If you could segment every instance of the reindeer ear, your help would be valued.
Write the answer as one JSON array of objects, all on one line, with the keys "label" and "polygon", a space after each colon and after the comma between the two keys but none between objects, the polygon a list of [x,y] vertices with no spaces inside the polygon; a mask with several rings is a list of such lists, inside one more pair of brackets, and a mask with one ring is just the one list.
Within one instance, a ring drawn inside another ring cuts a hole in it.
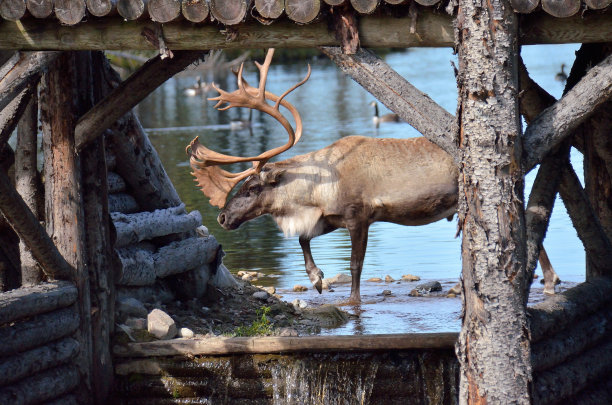
[{"label": "reindeer ear", "polygon": [[260,174],[261,178],[264,182],[265,183],[271,185],[277,185],[281,180],[285,173],[285,169],[271,169],[273,170],[263,171]]}]

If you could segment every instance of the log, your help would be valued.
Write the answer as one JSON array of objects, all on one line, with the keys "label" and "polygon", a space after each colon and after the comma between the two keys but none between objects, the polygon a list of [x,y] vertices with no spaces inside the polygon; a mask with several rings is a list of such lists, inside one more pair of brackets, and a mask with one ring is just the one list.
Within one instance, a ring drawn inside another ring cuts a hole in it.
[{"label": "log", "polygon": [[3,249],[0,249],[0,293],[14,289],[19,287],[19,269],[15,267],[10,259],[6,254]]},{"label": "log", "polygon": [[600,277],[595,279],[582,283],[562,293],[549,298],[545,301],[534,306],[528,309],[530,323],[531,341],[537,342],[547,337],[555,334],[582,318],[598,310],[608,303],[612,294],[612,278]]},{"label": "log", "polygon": [[612,95],[612,55],[589,70],[587,74],[569,91],[556,103],[539,114],[525,130],[523,152],[523,166],[526,173],[541,161],[546,154],[554,147],[575,131],[577,127],[591,117],[595,110]]},{"label": "log", "polygon": [[120,275],[115,284],[125,286],[141,286],[154,285],[156,278],[154,263],[154,252],[153,247],[146,246],[131,246],[115,250],[121,263]]},{"label": "log", "polygon": [[54,5],[55,15],[58,20],[63,24],[70,26],[75,25],[82,21],[85,16],[86,12],[86,7],[85,0],[54,0]]},{"label": "log", "polygon": [[544,11],[551,15],[555,17],[562,18],[569,17],[577,14],[580,9],[581,4],[581,0],[541,0],[542,7]]},{"label": "log", "polygon": [[572,325],[567,329],[561,331],[550,338],[542,340],[532,345],[531,352],[532,365],[534,372],[542,371],[561,364],[572,357],[580,356],[585,349],[592,347],[601,342],[605,342],[607,337],[612,333],[612,313],[609,306],[600,310],[596,313]]},{"label": "log", "polygon": [[114,14],[117,10],[117,0],[86,0],[87,9],[91,15],[98,17],[103,17]]},{"label": "log", "polygon": [[34,256],[45,272],[49,277],[57,279],[69,279],[72,274],[72,268],[55,246],[52,240],[23,200],[13,187],[7,175],[0,169],[0,210],[7,219],[13,229],[25,243],[29,248]]},{"label": "log", "polygon": [[385,3],[394,5],[401,4],[405,3],[407,0],[385,0]]},{"label": "log", "polygon": [[170,275],[182,273],[196,268],[213,261],[216,257],[216,251],[219,245],[214,237],[203,238],[199,237],[196,237],[174,242],[160,248],[154,255],[154,263],[155,273],[158,278],[163,278]]},{"label": "log", "polygon": [[393,334],[342,336],[267,337],[218,337],[186,340],[182,339],[142,343],[132,343],[114,346],[113,352],[116,356],[125,357],[172,356],[183,355],[217,355],[255,353],[283,353],[340,351],[355,352],[375,350],[445,349],[452,349],[457,339],[458,333],[419,333],[417,334]]},{"label": "log", "polygon": [[46,402],[46,405],[79,405],[79,403],[75,396],[71,394],[69,394],[48,402]]},{"label": "log", "polygon": [[285,0],[285,10],[286,14],[291,20],[301,24],[307,24],[313,22],[318,17],[320,10],[320,0]]},{"label": "log", "polygon": [[154,21],[162,23],[166,23],[174,20],[180,15],[181,11],[181,0],[148,0],[147,7],[150,18]]},{"label": "log", "polygon": [[11,148],[5,148],[6,143],[14,131],[30,100],[34,92],[35,85],[31,84],[23,90],[12,100],[9,103],[0,113],[0,150],[5,149],[7,150]]},{"label": "log", "polygon": [[[129,21],[136,20],[143,17],[145,11],[146,5],[146,0],[117,0],[117,10],[120,16]],[[140,33],[137,34],[140,36]]]},{"label": "log", "polygon": [[24,287],[10,291],[0,295],[0,325],[8,324],[21,319],[67,307],[75,303],[77,298],[77,290],[71,283],[63,281],[56,281],[54,282],[44,283],[30,287]]},{"label": "log", "polygon": [[27,9],[34,18],[43,19],[48,17],[52,14],[53,10],[54,0],[26,0],[26,5]]},{"label": "log", "polygon": [[135,199],[130,195],[126,193],[116,193],[114,194],[109,194],[108,199],[109,208],[109,212],[117,212],[126,214],[133,213],[139,211],[139,206]]},{"label": "log", "polygon": [[456,123],[454,117],[431,99],[427,94],[421,92],[398,74],[383,61],[368,50],[361,49],[354,55],[344,55],[338,47],[323,47],[320,49],[337,64],[343,72],[349,75],[370,93],[412,126],[428,139],[442,148],[457,160],[458,152],[453,136]]},{"label": "log", "polygon": [[196,210],[186,215],[184,203],[178,206],[166,209],[157,210],[153,212],[143,212],[132,214],[113,213],[111,216],[116,232],[115,248],[121,247],[162,236],[189,231],[194,229],[201,225],[202,218],[200,213]]},{"label": "log", "polygon": [[248,11],[252,2],[251,0],[210,0],[210,15],[223,24],[228,25],[235,25],[245,20]]},{"label": "log", "polygon": [[603,9],[612,4],[612,0],[584,0],[585,4],[591,9]]},{"label": "log", "polygon": [[[109,171],[107,175],[108,188],[108,192],[112,194],[113,193],[118,193],[125,192],[127,187],[125,182],[121,176],[114,172]],[[108,162],[108,157],[107,160]]]},{"label": "log", "polygon": [[380,0],[350,0],[351,4],[356,11],[361,14],[369,14],[373,12],[378,7]]},{"label": "log", "polygon": [[598,346],[572,359],[566,363],[558,366],[551,370],[534,374],[533,389],[533,404],[566,403],[562,400],[578,393],[600,379],[605,378],[609,378],[612,361],[612,341],[609,341],[604,344]]},{"label": "log", "polygon": [[28,320],[0,329],[0,335],[3,343],[0,347],[0,356],[7,356],[16,354],[48,343],[66,336],[72,335],[77,329],[79,325],[79,316],[75,305],[55,311],[35,316]]},{"label": "log", "polygon": [[34,349],[9,357],[5,357],[0,365],[0,386],[4,386],[13,383],[31,375],[41,372],[50,368],[59,366],[65,364],[75,356],[79,349],[79,343],[72,338],[68,337]]},{"label": "log", "polygon": [[24,17],[26,9],[26,5],[25,0],[3,0],[0,4],[0,16],[4,19],[10,21],[15,21],[19,20]]},{"label": "log", "polygon": [[65,365],[52,369],[23,380],[18,384],[0,389],[0,403],[7,404],[36,404],[59,397],[74,390],[79,384],[80,379],[78,371],[76,367],[69,365]]},{"label": "log", "polygon": [[281,16],[284,10],[285,5],[285,1],[281,0],[255,0],[255,7],[261,16],[267,19],[275,19]]},{"label": "log", "polygon": [[540,0],[509,0],[515,12],[519,13],[528,14],[535,10],[538,6],[540,4]]},{"label": "log", "polygon": [[127,79],[120,84],[107,96],[79,119],[75,129],[75,141],[77,149],[80,150],[86,144],[99,136],[114,123],[159,86],[168,79],[203,57],[206,52],[200,51],[176,51],[173,58],[162,59],[160,54],[146,63]]},{"label": "log", "polygon": [[440,0],[415,0],[416,3],[427,7],[432,6],[436,4],[440,3]]},{"label": "log", "polygon": [[209,13],[209,6],[207,0],[182,0],[181,8],[183,17],[187,20],[191,22],[197,23],[202,22],[208,17]]},{"label": "log", "polygon": [[[57,58],[60,52],[19,52],[1,68],[2,72],[0,82],[0,110],[4,109],[12,100],[28,86],[36,82],[41,71],[47,67],[51,62]],[[3,26],[9,23],[4,23]]]},{"label": "log", "polygon": [[355,11],[348,6],[332,8],[329,12],[332,14],[333,28],[337,37],[341,43],[342,54],[355,54],[359,48],[360,41],[359,40],[358,23]]}]

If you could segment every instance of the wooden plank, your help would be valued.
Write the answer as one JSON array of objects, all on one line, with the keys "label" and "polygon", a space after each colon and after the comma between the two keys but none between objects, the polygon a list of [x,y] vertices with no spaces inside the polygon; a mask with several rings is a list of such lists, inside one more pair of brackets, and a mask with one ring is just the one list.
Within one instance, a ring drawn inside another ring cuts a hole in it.
[{"label": "wooden plank", "polygon": [[458,336],[458,333],[446,333],[390,334],[345,336],[314,336],[292,337],[236,337],[232,338],[220,337],[197,339],[179,339],[141,343],[132,343],[114,347],[113,351],[116,356],[125,357],[169,356],[182,355],[219,355],[249,353],[276,353],[340,351],[345,352],[353,352],[383,350],[436,349],[453,349]]},{"label": "wooden plank", "polygon": [[56,281],[54,282],[44,283],[30,287],[24,287],[0,294],[0,325],[6,324],[25,318],[39,314],[52,311],[69,306],[76,302],[77,296],[77,291],[75,286],[71,283],[63,281]]}]

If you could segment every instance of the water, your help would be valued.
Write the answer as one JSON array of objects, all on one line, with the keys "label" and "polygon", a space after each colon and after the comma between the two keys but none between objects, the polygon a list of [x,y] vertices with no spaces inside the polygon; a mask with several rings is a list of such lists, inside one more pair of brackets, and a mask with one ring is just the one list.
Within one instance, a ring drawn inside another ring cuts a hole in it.
[{"label": "water", "polygon": [[[224,262],[231,271],[249,270],[267,273],[257,284],[275,286],[289,301],[298,296],[314,303],[329,302],[340,304],[349,296],[347,287],[339,286],[334,293],[326,292],[321,296],[311,290],[300,295],[289,292],[295,284],[311,286],[304,270],[303,257],[296,237],[285,238],[269,217],[259,218],[232,232],[224,231],[216,222],[218,209],[210,206],[202,193],[194,185],[184,148],[196,136],[213,150],[234,155],[254,155],[286,142],[287,134],[273,119],[254,112],[252,130],[231,131],[230,122],[247,116],[246,111],[231,110],[220,112],[211,107],[215,104],[200,97],[185,97],[182,90],[195,82],[191,77],[179,77],[168,81],[139,105],[137,111],[171,178],[188,209],[202,211],[204,223],[221,243],[227,254]],[[406,297],[412,285],[367,283],[366,279],[388,275],[396,279],[407,273],[418,275],[424,280],[439,280],[447,288],[456,282],[461,272],[460,238],[455,238],[457,223],[443,220],[426,226],[408,227],[378,222],[371,226],[362,278],[364,303],[360,308],[343,308],[361,314],[360,322],[353,322],[343,330],[329,333],[387,333],[459,330],[460,301],[456,299]],[[374,98],[327,60],[310,60],[313,70],[310,81],[287,97],[301,112],[305,130],[300,142],[276,160],[319,149],[342,137],[353,134],[375,137],[407,138],[421,135],[407,124],[386,124],[377,129],[371,124],[372,108],[368,105]],[[457,62],[450,49],[417,49],[391,53],[384,58],[395,70],[448,111],[455,114],[457,97],[456,85],[451,61]],[[544,245],[561,280],[573,283],[584,281],[584,251],[562,204],[558,198]],[[571,67],[577,45],[524,46],[522,55],[532,78],[558,99],[564,86],[553,79],[563,63]],[[312,248],[315,261],[328,277],[348,270],[350,258],[350,241],[345,229],[313,239]],[[266,88],[279,95],[306,75],[305,62],[272,65]],[[234,77],[214,78],[225,89],[234,90]],[[249,63],[244,77],[253,85],[258,81],[254,67]],[[577,174],[582,177],[581,155],[573,152],[572,159]],[[527,196],[536,173],[534,169],[527,177]],[[392,290],[394,297],[380,297],[383,288]],[[389,112],[380,103],[381,113]]]}]

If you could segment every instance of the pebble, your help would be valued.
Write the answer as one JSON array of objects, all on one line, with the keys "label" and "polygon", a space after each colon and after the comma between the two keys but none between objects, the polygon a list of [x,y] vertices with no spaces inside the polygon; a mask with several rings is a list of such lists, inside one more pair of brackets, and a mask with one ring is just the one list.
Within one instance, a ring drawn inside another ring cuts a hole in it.
[{"label": "pebble", "polygon": [[409,274],[405,274],[407,275],[402,275],[402,280],[411,282],[414,281],[419,281],[422,279],[418,276],[413,275]]},{"label": "pebble", "polygon": [[291,337],[295,337],[299,336],[299,334],[297,330],[292,328],[281,328],[278,335],[280,336]]},{"label": "pebble", "polygon": [[432,282],[428,282],[421,284],[417,285],[409,294],[411,296],[420,296],[429,294],[429,293],[442,290],[442,288],[441,284],[437,281],[430,281]]},{"label": "pebble", "polygon": [[269,296],[268,292],[264,291],[258,291],[254,293],[253,292],[252,297],[261,300],[267,300]]},{"label": "pebble", "polygon": [[274,286],[269,286],[271,287],[262,287],[261,289],[271,295],[274,295],[276,292],[276,290]]},{"label": "pebble", "polygon": [[147,328],[149,332],[156,337],[161,340],[166,340],[174,338],[178,332],[177,327],[175,322],[168,314],[163,311],[159,309],[153,309],[147,316]]},{"label": "pebble", "polygon": [[461,284],[460,282],[458,283],[450,289],[449,288],[448,294],[452,294],[459,295],[461,294]]},{"label": "pebble", "polygon": [[447,296],[449,298],[455,298],[456,296],[456,294],[452,293],[448,293]]},{"label": "pebble", "polygon": [[294,308],[298,309],[302,309],[307,307],[308,305],[304,300],[298,299],[297,298],[291,302]]},{"label": "pebble", "polygon": [[396,280],[394,279],[389,275],[386,275],[385,278],[385,282],[390,283],[390,282],[394,282]]},{"label": "pebble", "polygon": [[373,277],[375,278],[371,278],[366,281],[373,282],[382,282],[382,279],[378,277]]},{"label": "pebble", "polygon": [[383,290],[382,293],[383,296],[391,296],[392,294],[391,290]]},{"label": "pebble", "polygon": [[304,286],[300,285],[294,285],[293,290],[295,292],[304,292],[308,290],[308,288]]},{"label": "pebble", "polygon": [[183,338],[192,338],[196,335],[195,334],[191,329],[187,328],[181,328],[179,331],[179,336]]}]

